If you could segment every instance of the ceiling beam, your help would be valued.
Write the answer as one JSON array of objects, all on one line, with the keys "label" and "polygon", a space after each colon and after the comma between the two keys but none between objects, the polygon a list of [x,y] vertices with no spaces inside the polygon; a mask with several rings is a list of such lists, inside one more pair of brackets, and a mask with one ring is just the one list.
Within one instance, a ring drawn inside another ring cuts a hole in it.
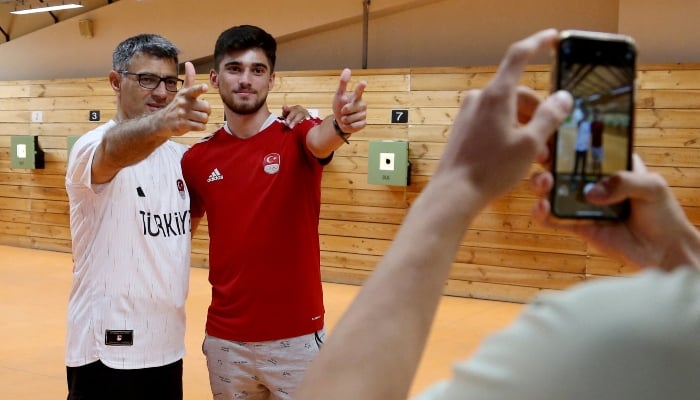
[{"label": "ceiling beam", "polygon": [[0,32],[4,35],[6,43],[10,41],[10,37],[8,33],[0,26]]}]

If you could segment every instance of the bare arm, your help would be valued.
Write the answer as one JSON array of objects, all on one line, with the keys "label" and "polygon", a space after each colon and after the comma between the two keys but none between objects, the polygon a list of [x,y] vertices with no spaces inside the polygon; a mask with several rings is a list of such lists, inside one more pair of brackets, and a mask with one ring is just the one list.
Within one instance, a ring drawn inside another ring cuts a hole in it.
[{"label": "bare arm", "polygon": [[117,124],[107,132],[96,150],[92,164],[92,182],[96,184],[108,182],[123,168],[135,164],[144,159],[163,143],[169,139],[171,135],[156,121],[156,115],[148,115],[139,118],[125,121]]},{"label": "bare arm", "polygon": [[[493,81],[482,91],[472,91],[466,98],[456,119],[445,150],[435,174],[408,214],[392,245],[349,309],[332,332],[320,353],[307,372],[297,394],[296,399],[405,399],[423,350],[442,291],[454,257],[466,229],[478,212],[492,200],[506,192],[522,178],[538,154],[546,151],[546,140],[568,113],[571,106],[571,96],[565,93],[556,93],[540,105],[531,91],[519,90],[516,84],[526,64],[535,53],[550,50],[557,36],[556,30],[547,30],[517,43],[510,48]],[[518,115],[529,120],[526,125],[518,126]]]},{"label": "bare arm", "polygon": [[182,135],[190,131],[201,131],[205,129],[210,111],[209,103],[197,97],[207,91],[207,85],[193,85],[195,73],[191,63],[186,63],[185,86],[166,107],[158,111],[133,119],[121,121],[107,132],[96,150],[91,167],[92,182],[96,184],[108,182],[123,168],[137,163],[146,158],[158,147],[171,137]]}]

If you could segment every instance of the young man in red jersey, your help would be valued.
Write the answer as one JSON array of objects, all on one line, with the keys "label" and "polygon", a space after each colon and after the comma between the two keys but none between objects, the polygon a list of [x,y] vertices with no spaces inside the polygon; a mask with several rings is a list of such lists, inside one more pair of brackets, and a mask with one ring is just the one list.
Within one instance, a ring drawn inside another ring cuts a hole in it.
[{"label": "young man in red jersey", "polygon": [[332,101],[333,114],[324,119],[312,118],[288,124],[269,111],[266,100],[275,80],[276,41],[271,35],[258,27],[246,25],[231,28],[221,34],[216,43],[214,55],[214,68],[210,73],[211,85],[218,89],[225,107],[226,125],[191,148],[183,157],[182,168],[191,197],[191,213],[194,230],[206,212],[210,242],[210,266],[209,279],[213,287],[203,350],[206,354],[212,392],[225,398],[288,399],[300,381],[307,366],[317,353],[324,337],[324,312],[320,271],[320,249],[318,233],[321,176],[324,166],[331,161],[334,151],[347,142],[347,137],[366,126],[366,105],[362,98],[366,83],[360,81],[352,92],[346,92],[351,73],[347,69],[342,72],[338,89]]}]

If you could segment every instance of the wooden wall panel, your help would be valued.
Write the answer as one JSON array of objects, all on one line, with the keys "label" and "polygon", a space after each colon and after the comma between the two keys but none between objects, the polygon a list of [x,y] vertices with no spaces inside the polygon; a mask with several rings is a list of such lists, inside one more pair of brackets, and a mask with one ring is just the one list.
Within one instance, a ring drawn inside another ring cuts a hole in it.
[{"label": "wooden wall panel", "polygon": [[[367,129],[353,136],[350,144],[340,148],[324,173],[320,224],[321,266],[324,280],[361,285],[389,247],[408,209],[434,173],[461,103],[470,89],[483,87],[496,73],[496,67],[469,67],[465,68],[426,68],[353,71],[353,83],[363,79],[369,83],[364,97],[369,107]],[[64,186],[68,136],[79,136],[115,115],[115,98],[106,78],[0,82],[0,244],[70,252],[70,236],[67,199]],[[464,237],[445,288],[445,294],[498,300],[524,302],[542,290],[558,290],[588,279],[634,273],[633,267],[606,257],[574,235],[537,226],[529,215],[535,197],[530,193],[526,176],[509,194],[487,206]],[[700,224],[700,65],[686,64],[640,66],[637,83],[635,151],[642,155],[650,169],[663,174],[696,227]],[[277,72],[276,84],[268,99],[272,111],[278,113],[283,105],[302,104],[323,116],[330,113],[330,103],[338,83],[339,71]],[[405,188],[367,184],[367,172],[369,140],[409,140],[409,155],[412,165],[411,185]],[[32,171],[10,169],[10,137],[14,135],[37,135],[46,155],[46,169]],[[191,145],[223,124],[223,107],[214,89],[204,96],[214,108],[206,133],[190,133],[174,140]],[[549,65],[530,65],[520,81],[545,96],[549,88]],[[191,260],[194,267],[208,267],[208,232],[205,218],[193,239]],[[408,109],[409,124],[394,124],[391,120],[392,109]],[[101,122],[89,122],[88,112],[100,110]],[[32,122],[31,111],[43,111],[43,122]],[[196,80],[206,83],[208,75],[199,75]]]}]

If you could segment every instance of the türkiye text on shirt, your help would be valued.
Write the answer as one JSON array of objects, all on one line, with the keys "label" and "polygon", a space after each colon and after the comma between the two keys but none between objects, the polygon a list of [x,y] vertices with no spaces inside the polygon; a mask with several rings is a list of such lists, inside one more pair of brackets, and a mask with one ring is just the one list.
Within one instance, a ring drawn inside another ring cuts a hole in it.
[{"label": "t\u00fcrkiye text on shirt", "polygon": [[189,233],[191,227],[189,210],[179,211],[161,214],[157,214],[140,210],[143,224],[143,236],[148,235],[154,237],[162,236],[165,237],[184,235]]}]

